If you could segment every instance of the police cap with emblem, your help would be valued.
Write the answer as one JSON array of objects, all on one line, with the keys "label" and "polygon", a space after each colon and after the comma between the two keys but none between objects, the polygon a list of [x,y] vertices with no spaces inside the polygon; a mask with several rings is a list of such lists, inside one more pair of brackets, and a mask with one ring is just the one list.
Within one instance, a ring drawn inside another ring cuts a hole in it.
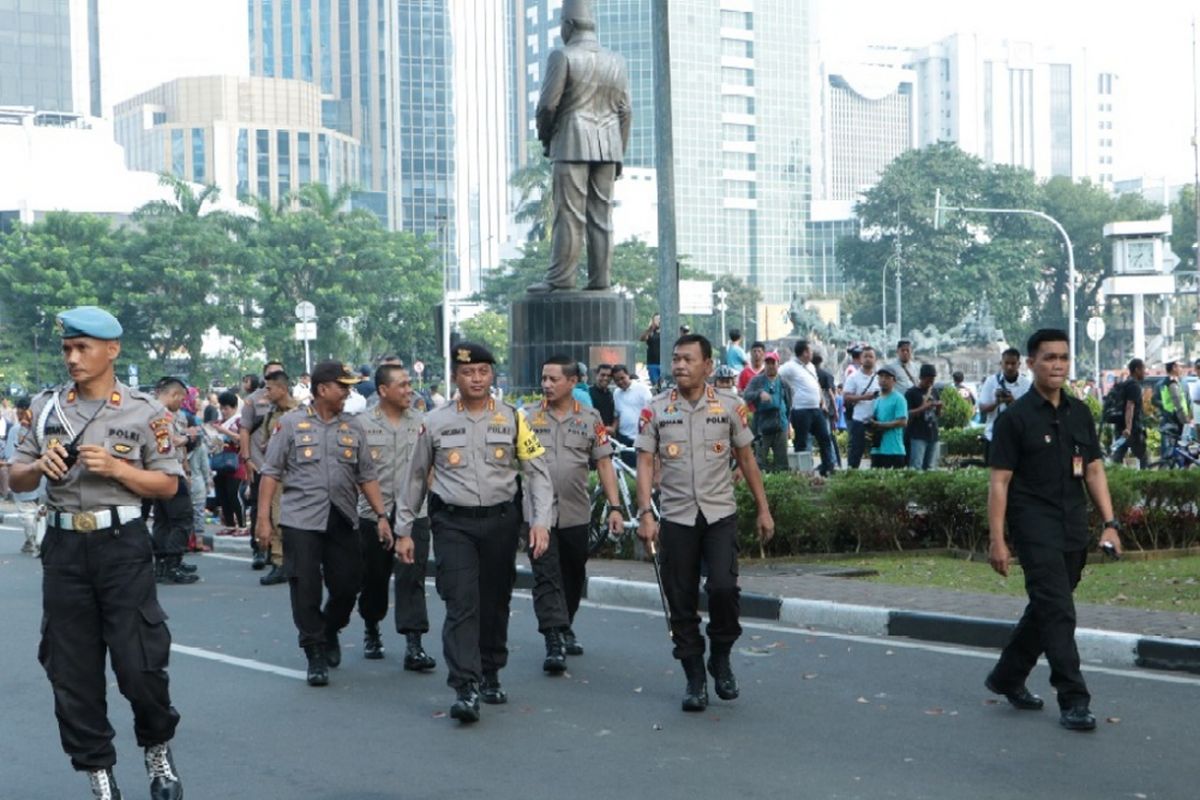
[{"label": "police cap with emblem", "polygon": [[321,362],[314,367],[311,376],[311,382],[313,386],[323,383],[337,382],[349,386],[361,382],[362,378],[353,372],[349,366],[337,361],[330,360]]},{"label": "police cap with emblem", "polygon": [[452,361],[455,366],[463,366],[475,364],[495,364],[494,356],[488,348],[481,344],[463,341],[456,345],[452,357]]},{"label": "police cap with emblem", "polygon": [[102,340],[116,340],[121,338],[123,330],[117,318],[103,309],[93,306],[81,306],[62,312],[56,316],[57,327],[62,339],[86,337]]}]

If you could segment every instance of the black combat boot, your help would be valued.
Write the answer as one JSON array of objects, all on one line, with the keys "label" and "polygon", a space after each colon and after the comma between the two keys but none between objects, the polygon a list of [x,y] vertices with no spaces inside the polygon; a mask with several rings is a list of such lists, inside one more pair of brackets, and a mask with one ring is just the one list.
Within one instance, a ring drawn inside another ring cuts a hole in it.
[{"label": "black combat boot", "polygon": [[733,700],[739,697],[739,688],[731,666],[730,659],[731,645],[714,643],[707,664],[708,671],[714,679],[714,685],[716,693],[721,700]]},{"label": "black combat boot", "polygon": [[198,571],[197,565],[183,561],[181,556],[178,566],[179,569],[186,573],[192,574]]},{"label": "black combat boot", "polygon": [[374,622],[369,622],[365,624],[363,655],[365,659],[378,660],[384,658],[384,648],[382,644],[378,623]]},{"label": "black combat boot", "polygon": [[252,558],[252,569],[256,571],[264,569],[267,564],[268,552],[260,547],[254,550]]},{"label": "black combat boot", "polygon": [[160,582],[166,584],[186,585],[195,583],[199,580],[199,576],[194,574],[183,571],[180,567],[182,560],[182,556],[172,556],[164,559],[164,565],[162,578]]},{"label": "black combat boot", "polygon": [[507,703],[507,696],[502,687],[496,671],[485,671],[480,686],[480,695],[483,702],[493,705],[503,704]]},{"label": "black combat boot", "polygon": [[267,575],[260,577],[259,581],[261,585],[266,586],[281,584],[286,583],[288,579],[282,566],[276,564],[272,564],[271,569]]},{"label": "black combat boot", "polygon": [[145,748],[145,763],[147,774],[151,781],[150,786],[150,794],[151,800],[182,800],[183,796],[182,784],[175,769],[169,744],[163,743]]},{"label": "black combat boot", "polygon": [[579,656],[584,654],[584,649],[578,641],[574,632],[569,626],[563,633],[563,640],[565,652],[569,656]]},{"label": "black combat boot", "polygon": [[309,645],[304,648],[308,662],[307,681],[310,686],[324,686],[328,684],[329,680],[328,666],[326,658],[326,651],[324,645]]},{"label": "black combat boot", "polygon": [[707,681],[705,670],[704,659],[702,655],[694,655],[683,658],[681,662],[687,681],[686,689],[682,704],[682,710],[686,712],[700,712],[705,710],[708,704]]},{"label": "black combat boot", "polygon": [[437,661],[423,650],[421,633],[410,632],[405,635],[407,643],[403,666],[406,671],[428,671],[437,667]]},{"label": "black combat boot", "polygon": [[122,800],[122,795],[116,784],[111,768],[89,770],[88,775],[94,800]]},{"label": "black combat boot", "polygon": [[450,717],[464,723],[473,723],[478,721],[480,717],[480,694],[474,682],[470,682],[457,690],[457,698],[450,710]]},{"label": "black combat boot", "polygon": [[561,674],[566,671],[566,655],[561,632],[557,630],[552,630],[544,633],[546,653],[542,668],[546,673],[554,675]]},{"label": "black combat boot", "polygon": [[342,653],[337,631],[327,631],[326,632],[325,652],[326,662],[330,668],[336,668],[340,666],[342,659]]}]

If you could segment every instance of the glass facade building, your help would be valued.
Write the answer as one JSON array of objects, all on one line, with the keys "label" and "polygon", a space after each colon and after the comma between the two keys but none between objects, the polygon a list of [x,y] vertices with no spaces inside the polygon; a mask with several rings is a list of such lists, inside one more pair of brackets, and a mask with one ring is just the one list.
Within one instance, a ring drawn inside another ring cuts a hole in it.
[{"label": "glass facade building", "polygon": [[[323,127],[319,89],[313,84],[296,80],[227,77],[179,78],[117,105],[114,111],[114,134],[124,148],[126,164],[133,169],[172,174],[195,183],[215,183],[226,197],[248,198],[252,196],[276,206],[294,192],[317,179],[331,187],[354,183],[360,169],[360,147],[351,137]],[[313,142],[317,142],[317,174],[313,172]]]},{"label": "glass facade building", "polygon": [[0,0],[0,106],[27,106],[39,111],[59,111],[98,117],[102,115],[100,84],[98,0]]},{"label": "glass facade building", "polygon": [[[321,92],[324,127],[357,141],[362,157],[356,160],[357,173],[341,179],[360,188],[356,196],[377,213],[384,208],[381,218],[392,229],[400,226],[395,168],[396,136],[393,123],[396,89],[396,6],[405,7],[403,0],[247,0],[250,75],[311,81]],[[302,178],[300,170],[288,175]],[[290,149],[293,155],[299,153],[299,146]]]}]

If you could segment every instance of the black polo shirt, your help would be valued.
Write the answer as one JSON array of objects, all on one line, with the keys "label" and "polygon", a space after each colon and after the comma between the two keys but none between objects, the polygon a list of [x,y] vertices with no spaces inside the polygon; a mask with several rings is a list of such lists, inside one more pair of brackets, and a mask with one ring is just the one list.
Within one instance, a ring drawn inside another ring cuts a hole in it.
[{"label": "black polo shirt", "polygon": [[589,394],[595,409],[599,413],[604,424],[609,426],[614,424],[616,417],[614,396],[611,390],[607,388],[602,389],[597,386],[593,385],[589,387]]},{"label": "black polo shirt", "polygon": [[1073,477],[1073,456],[1082,456],[1085,473],[1088,463],[1103,458],[1091,412],[1085,403],[1062,392],[1059,406],[1055,407],[1033,387],[1028,392],[1012,404],[996,421],[989,456],[989,467],[1013,471],[1013,477],[1009,487],[1006,518],[1013,541],[1044,545],[1068,551],[1086,549],[1089,543],[1087,493],[1084,479]]}]

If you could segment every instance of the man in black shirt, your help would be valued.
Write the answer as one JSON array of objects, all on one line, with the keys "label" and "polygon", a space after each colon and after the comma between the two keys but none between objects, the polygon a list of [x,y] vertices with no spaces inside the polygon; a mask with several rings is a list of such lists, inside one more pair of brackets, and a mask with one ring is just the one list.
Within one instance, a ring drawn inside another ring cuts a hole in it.
[{"label": "man in black shirt", "polygon": [[588,389],[593,406],[600,415],[601,419],[608,431],[609,437],[616,434],[616,416],[614,398],[610,387],[613,368],[611,364],[600,364],[596,369],[595,382]]},{"label": "man in black shirt", "polygon": [[985,684],[991,692],[1004,695],[1014,707],[1024,710],[1041,710],[1043,701],[1029,692],[1024,683],[1042,652],[1051,666],[1051,683],[1057,691],[1061,725],[1070,730],[1093,730],[1095,723],[1075,641],[1076,617],[1072,594],[1086,562],[1089,540],[1087,494],[1106,520],[1099,543],[1120,555],[1119,523],[1114,519],[1097,433],[1087,405],[1062,390],[1069,368],[1068,335],[1062,330],[1040,329],[1029,338],[1026,361],[1033,375],[1033,387],[997,419],[992,439],[988,504],[991,567],[1007,577],[1010,552],[1005,540],[1005,523],[1024,572],[1029,604]]},{"label": "man in black shirt", "polygon": [[1134,358],[1128,364],[1129,379],[1111,390],[1121,392],[1121,406],[1124,410],[1124,426],[1117,431],[1118,441],[1124,440],[1113,454],[1113,460],[1118,463],[1122,462],[1128,452],[1132,452],[1137,458],[1142,469],[1146,468],[1148,463],[1144,422],[1142,384],[1146,376],[1146,368],[1142,359]]},{"label": "man in black shirt", "polygon": [[908,465],[911,469],[926,470],[932,469],[937,442],[939,437],[938,418],[942,410],[942,403],[938,398],[935,386],[937,374],[935,366],[931,364],[924,364],[920,367],[918,384],[905,391],[905,397],[909,411],[907,430],[909,441],[908,453],[909,457]]}]

